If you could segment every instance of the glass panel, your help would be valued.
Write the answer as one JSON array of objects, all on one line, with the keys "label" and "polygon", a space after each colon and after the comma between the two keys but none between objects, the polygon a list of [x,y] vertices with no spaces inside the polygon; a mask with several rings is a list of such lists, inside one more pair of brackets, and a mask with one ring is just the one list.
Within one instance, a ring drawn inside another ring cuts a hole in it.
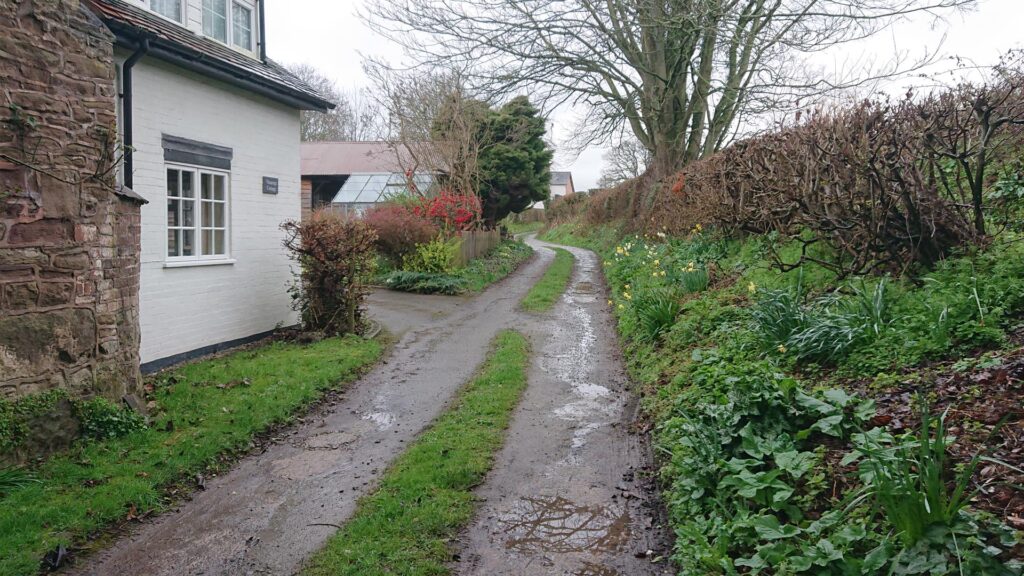
[{"label": "glass panel", "polygon": [[201,225],[204,227],[211,227],[213,218],[213,203],[209,202],[202,202],[202,216]]},{"label": "glass panel", "polygon": [[214,232],[214,253],[218,255],[226,255],[226,231],[218,230]]},{"label": "glass panel", "polygon": [[150,6],[153,11],[176,21],[181,22],[182,11],[181,8],[181,0],[150,0]]},{"label": "glass panel", "polygon": [[168,257],[175,257],[179,256],[179,241],[181,230],[168,230]]},{"label": "glass panel", "polygon": [[226,180],[225,176],[221,175],[215,175],[214,178],[214,199],[223,201],[226,197],[225,191],[226,189]]},{"label": "glass panel", "polygon": [[227,205],[219,203],[214,205],[214,215],[213,226],[219,228],[225,228],[226,226],[225,220],[226,206]]},{"label": "glass panel", "polygon": [[233,43],[237,46],[247,50],[252,50],[252,26],[251,21],[252,17],[252,13],[251,9],[236,2],[233,4],[232,15],[232,27]]},{"label": "glass panel", "polygon": [[195,232],[192,230],[184,230],[181,232],[183,236],[181,256],[195,256]]},{"label": "glass panel", "polygon": [[203,173],[200,177],[201,179],[201,197],[204,199],[211,199],[213,186],[212,184],[213,176],[212,174]]},{"label": "glass panel", "polygon": [[333,200],[334,203],[350,203],[355,201],[358,197],[360,192],[370,177],[369,175],[353,175],[348,178]]},{"label": "glass panel", "polygon": [[179,170],[169,169],[167,171],[167,195],[174,197],[179,196]]},{"label": "glass panel", "polygon": [[202,255],[206,256],[213,255],[213,230],[202,230]]},{"label": "glass panel", "polygon": [[227,0],[203,0],[203,34],[226,43],[227,41]]},{"label": "glass panel", "polygon": [[195,201],[182,200],[182,225],[186,227],[195,227]]},{"label": "glass panel", "polygon": [[176,227],[180,226],[180,205],[181,201],[176,199],[168,199],[167,206],[167,227]]},{"label": "glass panel", "polygon": [[189,171],[181,171],[181,196],[188,198],[194,198],[194,182],[193,184],[194,173]]}]

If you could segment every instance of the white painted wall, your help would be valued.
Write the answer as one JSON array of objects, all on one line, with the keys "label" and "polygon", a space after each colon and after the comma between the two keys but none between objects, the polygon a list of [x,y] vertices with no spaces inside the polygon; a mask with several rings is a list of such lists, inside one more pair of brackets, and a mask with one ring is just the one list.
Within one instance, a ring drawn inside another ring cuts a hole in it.
[{"label": "white painted wall", "polygon": [[[299,111],[151,58],[144,58],[134,67],[134,189],[150,202],[142,208],[142,238],[140,310],[142,363],[149,362],[196,349],[265,332],[297,321],[286,289],[292,279],[291,263],[282,245],[281,222],[300,218],[300,160]],[[163,133],[233,148],[229,212],[231,257],[234,264],[166,269],[166,177],[162,143]],[[262,194],[262,177],[279,178],[279,194]],[[128,54],[118,53],[121,62]]]}]

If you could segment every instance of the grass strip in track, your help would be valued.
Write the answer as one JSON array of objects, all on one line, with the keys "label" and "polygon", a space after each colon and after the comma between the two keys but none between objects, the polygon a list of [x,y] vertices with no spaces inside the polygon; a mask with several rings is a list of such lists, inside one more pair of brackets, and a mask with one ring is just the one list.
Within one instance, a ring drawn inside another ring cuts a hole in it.
[{"label": "grass strip in track", "polygon": [[570,252],[561,248],[554,248],[556,255],[554,260],[549,266],[544,275],[540,280],[530,291],[523,300],[521,304],[523,309],[533,312],[542,312],[550,309],[565,290],[572,273],[574,258]]},{"label": "grass strip in track", "polygon": [[26,484],[0,495],[0,576],[37,574],[43,554],[61,544],[71,549],[87,543],[88,537],[130,517],[161,510],[171,502],[166,497],[167,488],[180,482],[189,483],[196,473],[225,468],[236,454],[244,453],[256,435],[286,421],[342,383],[352,381],[379,358],[384,348],[380,342],[353,337],[327,339],[307,346],[279,342],[191,364],[149,379],[154,388],[149,397],[158,403],[151,427],[115,439],[79,443],[68,453],[52,458],[33,471],[39,482]]},{"label": "grass strip in track", "polygon": [[527,340],[517,332],[505,331],[497,337],[492,351],[482,370],[461,392],[454,406],[437,420],[385,473],[378,489],[361,500],[353,517],[312,559],[305,570],[307,576],[343,575],[354,576],[410,575],[439,575],[448,573],[446,564],[452,556],[447,543],[474,516],[473,488],[482,482],[504,440],[504,432],[526,384],[529,349]]}]

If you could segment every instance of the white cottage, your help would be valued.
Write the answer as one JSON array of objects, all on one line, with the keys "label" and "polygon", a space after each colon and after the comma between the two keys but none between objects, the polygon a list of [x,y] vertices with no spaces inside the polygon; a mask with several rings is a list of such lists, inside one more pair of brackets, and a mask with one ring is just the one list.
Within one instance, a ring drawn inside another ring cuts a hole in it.
[{"label": "white cottage", "polygon": [[115,36],[120,94],[119,119],[125,151],[123,184],[148,201],[142,210],[140,313],[142,363],[144,372],[260,337],[280,326],[296,322],[287,287],[292,278],[280,223],[300,217],[300,110],[326,111],[334,105],[266,56],[263,20],[263,0],[86,0]]}]

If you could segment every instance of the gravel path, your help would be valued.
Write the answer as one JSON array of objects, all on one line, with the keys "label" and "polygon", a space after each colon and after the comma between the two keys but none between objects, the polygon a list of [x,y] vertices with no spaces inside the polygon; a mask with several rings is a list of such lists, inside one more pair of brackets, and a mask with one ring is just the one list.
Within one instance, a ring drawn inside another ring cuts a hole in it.
[{"label": "gravel path", "polygon": [[473,298],[419,296],[383,291],[370,296],[371,314],[401,338],[384,362],[298,426],[281,434],[265,452],[245,458],[230,473],[206,481],[206,488],[180,507],[136,528],[112,546],[85,561],[72,573],[86,575],[293,575],[354,511],[357,499],[373,487],[383,470],[446,406],[455,393],[484,360],[493,336],[507,327],[521,330],[531,338],[534,354],[528,388],[491,475],[478,492],[484,500],[477,520],[460,540],[462,562],[452,568],[461,574],[499,574],[646,575],[659,573],[644,553],[662,543],[640,473],[648,464],[648,452],[630,428],[635,408],[628,392],[595,255],[573,248],[577,261],[570,291],[547,316],[530,316],[516,309],[519,302],[554,257],[543,243],[530,239],[538,254],[515,274]]}]

